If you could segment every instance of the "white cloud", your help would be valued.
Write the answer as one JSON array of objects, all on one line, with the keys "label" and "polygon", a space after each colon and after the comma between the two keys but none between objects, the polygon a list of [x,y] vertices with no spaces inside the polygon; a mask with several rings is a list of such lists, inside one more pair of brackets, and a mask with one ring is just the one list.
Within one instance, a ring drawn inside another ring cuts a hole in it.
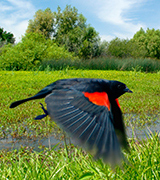
[{"label": "white cloud", "polygon": [[142,5],[148,1],[149,0],[98,0],[100,1],[94,0],[88,0],[87,5],[91,5],[90,9],[92,9],[96,15],[102,22],[107,23],[114,26],[114,30],[116,26],[116,28],[117,30],[111,34],[119,37],[118,35],[122,35],[120,37],[125,36],[118,32],[122,32],[128,35],[127,37],[129,38],[133,36],[141,27],[145,28],[145,26],[143,23],[136,21],[138,19],[133,19],[133,18],[129,16],[129,13],[134,11],[134,14],[138,8],[139,10],[139,7],[144,6]]},{"label": "white cloud", "polygon": [[141,23],[133,23],[133,19],[129,18],[128,15],[129,12],[136,9],[137,7],[142,5],[144,1],[145,0],[107,0],[102,0],[101,2],[103,1],[103,6],[99,7],[99,11],[97,14],[100,19],[105,22],[108,22],[112,24],[116,25],[122,29],[130,34],[134,34],[137,31],[142,27],[145,27],[145,25]]},{"label": "white cloud", "polygon": [[140,29],[140,27],[143,27],[143,24],[137,23],[133,23],[131,18],[128,18],[127,15],[131,10],[136,8],[137,7],[142,5],[142,2],[144,2],[144,0],[106,0],[101,0],[101,5],[97,14],[100,19],[105,22],[108,22],[115,25],[119,26],[124,29],[128,31],[129,32],[134,32]]},{"label": "white cloud", "polygon": [[106,0],[101,0],[101,6],[99,7],[98,16],[100,19],[106,22],[109,22],[115,24],[123,24],[125,20],[123,16],[122,18],[122,15],[124,11],[130,9],[133,4],[135,3],[134,0],[110,0],[104,1]]},{"label": "white cloud", "polygon": [[1,27],[8,32],[12,32],[16,38],[16,42],[20,41],[20,38],[25,32],[28,24],[28,20],[32,18],[35,12],[35,8],[34,7],[29,1],[23,0],[2,0],[0,3],[0,17]]}]

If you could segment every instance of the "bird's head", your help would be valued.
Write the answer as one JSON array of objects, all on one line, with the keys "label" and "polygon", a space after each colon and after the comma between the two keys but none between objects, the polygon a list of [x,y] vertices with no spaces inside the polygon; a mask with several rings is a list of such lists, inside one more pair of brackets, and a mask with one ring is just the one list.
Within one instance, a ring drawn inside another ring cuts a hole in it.
[{"label": "bird's head", "polygon": [[132,92],[124,83],[117,81],[110,81],[110,88],[111,94],[111,98],[115,99],[119,97],[125,93],[128,92],[128,93],[132,93]]}]

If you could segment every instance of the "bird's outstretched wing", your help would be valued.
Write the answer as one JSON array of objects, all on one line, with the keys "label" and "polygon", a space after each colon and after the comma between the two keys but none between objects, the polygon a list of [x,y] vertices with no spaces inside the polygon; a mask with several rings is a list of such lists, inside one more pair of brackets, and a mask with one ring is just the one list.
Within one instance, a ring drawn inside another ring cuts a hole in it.
[{"label": "bird's outstretched wing", "polygon": [[52,120],[53,120],[64,130],[70,135],[74,142],[83,147],[88,151],[96,158],[101,158],[105,162],[109,163],[112,165],[119,164],[122,157],[122,154],[120,149],[120,145],[116,135],[114,127],[112,121],[113,121],[111,111],[105,106],[93,104],[89,99],[90,98],[85,97],[84,93],[73,89],[58,89],[60,90],[55,90],[50,94],[46,98],[47,109],[48,113]]}]

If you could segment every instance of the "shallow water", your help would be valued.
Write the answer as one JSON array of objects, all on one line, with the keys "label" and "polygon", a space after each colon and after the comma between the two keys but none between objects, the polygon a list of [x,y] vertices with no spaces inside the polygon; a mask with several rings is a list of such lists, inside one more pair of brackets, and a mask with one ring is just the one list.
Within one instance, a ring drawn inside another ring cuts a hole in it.
[{"label": "shallow water", "polygon": [[[21,147],[25,147],[32,148],[37,151],[39,151],[45,147],[51,148],[55,146],[58,142],[60,146],[62,146],[64,145],[64,141],[59,139],[60,135],[51,134],[47,137],[42,137],[41,140],[38,136],[38,138],[28,138],[24,137],[20,138],[12,138],[9,134],[7,137],[0,139],[0,150],[8,149],[6,150],[20,149]],[[160,121],[159,119],[153,122],[152,125],[144,125],[143,128],[139,127],[133,127],[130,123],[130,126],[126,127],[126,131],[128,139],[129,138],[135,138],[141,140],[141,139],[145,139],[150,137],[151,133],[156,133],[154,132],[160,133]],[[65,139],[67,140],[68,143],[69,141],[69,139]]]},{"label": "shallow water", "polygon": [[151,134],[154,133],[152,134],[156,133],[160,133],[160,121],[155,121],[157,122],[153,122],[155,123],[151,125],[144,125],[142,129],[142,127],[135,127],[131,126],[133,127],[130,126],[126,128],[127,137],[130,138],[135,138],[140,140],[148,138],[150,138]]},{"label": "shallow water", "polygon": [[61,140],[55,138],[55,136],[50,135],[49,137],[41,138],[42,139],[36,138],[31,139],[29,138],[12,138],[11,136],[5,137],[7,138],[0,139],[0,150],[7,149],[7,150],[20,149],[22,147],[31,147],[35,150],[39,151],[41,149],[38,147],[42,146],[40,147],[47,147],[51,148],[57,144],[57,143],[61,143],[62,145],[63,141],[59,141]]}]

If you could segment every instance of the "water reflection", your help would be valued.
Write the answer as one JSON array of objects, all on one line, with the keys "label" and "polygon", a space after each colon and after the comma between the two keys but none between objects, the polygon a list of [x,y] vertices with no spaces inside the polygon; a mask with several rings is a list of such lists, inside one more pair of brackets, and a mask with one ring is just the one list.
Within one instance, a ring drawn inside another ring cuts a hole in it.
[{"label": "water reflection", "polygon": [[7,150],[20,149],[22,147],[32,147],[34,150],[39,151],[40,151],[41,148],[46,147],[51,148],[57,144],[58,143],[60,143],[60,145],[63,145],[63,141],[59,139],[55,138],[55,136],[53,135],[48,136],[50,137],[46,137],[39,139],[40,138],[36,138],[30,139],[25,137],[23,138],[12,138],[11,136],[5,137],[7,138],[0,139],[0,150],[7,149]]},{"label": "water reflection", "polygon": [[148,138],[150,138],[150,136],[151,134],[156,132],[159,133],[160,133],[160,122],[156,121],[153,125],[144,125],[142,129],[142,127],[136,127],[130,126],[126,128],[126,130],[128,138],[135,138],[140,140]]},{"label": "water reflection", "polygon": [[[64,144],[63,140],[61,140],[60,135],[51,134],[47,137],[44,137],[40,139],[39,137],[37,138],[28,138],[24,137],[20,138],[12,138],[9,134],[7,137],[0,139],[0,150],[6,149],[8,150],[19,149],[22,147],[32,147],[34,150],[39,151],[44,147],[52,148],[54,146],[58,143],[59,143],[59,146],[63,146]],[[148,137],[149,138],[151,133],[156,133],[154,132],[160,133],[160,120],[158,119],[157,121],[153,121],[155,122],[151,125],[144,125],[143,128],[138,127],[134,127],[130,124],[131,125],[126,128],[126,130],[128,138],[145,139]],[[67,139],[67,142],[69,142],[69,139]]]}]

